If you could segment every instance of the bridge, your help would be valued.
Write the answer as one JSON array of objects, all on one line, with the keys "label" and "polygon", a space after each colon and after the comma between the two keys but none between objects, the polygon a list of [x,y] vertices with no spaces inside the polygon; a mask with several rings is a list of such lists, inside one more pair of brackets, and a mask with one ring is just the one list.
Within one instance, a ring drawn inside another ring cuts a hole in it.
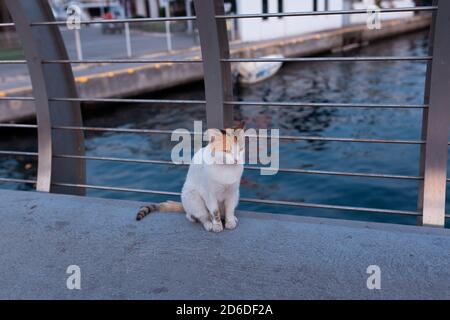
[{"label": "bridge", "polygon": [[[226,28],[226,19],[255,19],[265,15],[258,14],[224,15],[223,1],[196,0],[196,17],[121,19],[116,23],[144,21],[196,20],[199,29],[202,58],[197,60],[165,59],[117,59],[114,63],[202,64],[205,85],[205,101],[171,101],[176,104],[202,103],[205,107],[206,125],[210,128],[224,128],[233,123],[233,105],[249,106],[367,108],[391,109],[423,109],[422,136],[417,140],[303,136],[279,136],[285,141],[332,141],[341,143],[396,144],[416,145],[421,150],[420,171],[417,176],[410,176],[282,168],[288,173],[339,176],[355,176],[371,179],[417,180],[419,184],[417,210],[412,211],[312,203],[250,198],[240,199],[245,202],[273,204],[296,207],[417,217],[418,227],[244,212],[237,213],[241,221],[238,229],[217,235],[203,232],[198,225],[189,224],[178,214],[156,214],[139,224],[134,221],[136,211],[142,203],[91,198],[84,197],[86,189],[101,189],[143,194],[177,196],[175,192],[87,184],[86,161],[138,162],[153,165],[174,165],[163,161],[85,156],[84,132],[138,133],[171,135],[171,130],[87,127],[83,125],[80,107],[81,102],[102,100],[79,97],[71,65],[96,62],[69,60],[58,26],[66,22],[55,21],[47,1],[5,0],[23,44],[33,90],[33,97],[1,97],[1,99],[31,100],[35,103],[37,124],[19,123],[1,123],[0,129],[37,130],[38,153],[1,150],[0,155],[38,157],[37,179],[0,178],[1,183],[31,184],[39,192],[0,191],[0,211],[2,215],[0,250],[2,261],[0,268],[0,298],[243,298],[364,298],[371,299],[394,298],[450,298],[449,250],[450,232],[443,226],[450,215],[445,213],[447,178],[448,137],[450,122],[449,94],[450,90],[450,40],[446,32],[450,27],[450,2],[437,0],[431,7],[381,9],[381,13],[401,11],[428,12],[432,14],[429,55],[408,57],[290,57],[277,59],[231,57]],[[325,61],[359,63],[385,61],[427,61],[427,71],[424,103],[420,105],[396,104],[346,104],[294,102],[233,101],[231,62],[272,61],[295,62]],[[266,17],[362,14],[361,10],[267,13]],[[83,277],[81,290],[68,290],[66,286],[66,268],[70,265],[79,265]],[[376,264],[382,271],[381,290],[367,288],[368,268]],[[158,100],[144,99],[133,102],[159,104]],[[80,21],[85,26],[93,21]],[[127,98],[115,102],[127,102]]]}]

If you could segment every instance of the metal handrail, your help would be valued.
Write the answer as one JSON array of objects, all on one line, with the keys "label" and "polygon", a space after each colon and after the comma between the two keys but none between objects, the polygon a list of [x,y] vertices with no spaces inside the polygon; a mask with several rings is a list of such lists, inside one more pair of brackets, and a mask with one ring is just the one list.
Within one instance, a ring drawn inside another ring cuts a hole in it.
[{"label": "metal handrail", "polygon": [[324,107],[339,108],[372,108],[403,109],[425,109],[430,106],[422,104],[421,105],[401,104],[381,104],[359,103],[323,103],[301,102],[281,102],[273,101],[275,102],[261,101],[225,101],[224,104],[231,105],[254,106],[269,106],[292,107],[315,107],[320,108]]},{"label": "metal handrail", "polygon": [[[289,58],[236,58],[220,59],[224,62],[303,62],[378,62],[401,61],[428,61],[433,60],[431,56],[383,56],[379,57],[311,57]],[[42,63],[55,64],[105,64],[109,63],[114,64],[129,63],[150,64],[157,63],[161,64],[184,63],[202,63],[203,59],[85,59],[81,60],[70,59],[66,60],[43,60]],[[0,60],[0,64],[26,64],[27,60]]]},{"label": "metal handrail", "polygon": [[[265,101],[224,101],[224,104],[229,105],[254,106],[304,107],[319,108],[325,107],[328,108],[372,108],[401,109],[425,109],[430,106],[423,104],[383,104],[361,103],[325,103],[303,102],[283,102],[275,101],[271,102]],[[70,101],[104,103],[145,103],[152,104],[156,103],[167,104],[205,104],[207,100],[196,100],[152,99],[115,98],[74,98],[50,97],[48,101]],[[34,97],[28,97],[13,96],[9,97],[0,97],[0,101],[5,100],[16,100],[35,101]]]},{"label": "metal handrail", "polygon": [[384,56],[380,57],[311,57],[289,58],[235,58],[223,59],[220,61],[227,62],[374,62],[397,61],[428,61],[433,60],[431,56]]},{"label": "metal handrail", "polygon": [[170,99],[132,99],[130,98],[126,99],[116,98],[49,98],[50,101],[73,101],[84,102],[107,103],[139,103],[153,104],[157,103],[162,104],[204,104],[207,102],[204,100],[179,100],[181,99],[176,100]]},{"label": "metal handrail", "polygon": [[[215,15],[215,19],[231,19],[254,18],[283,17],[308,16],[327,15],[363,14],[367,14],[367,10],[335,10],[331,11],[309,12],[268,13],[266,14],[243,14],[221,15]],[[189,21],[196,20],[197,16],[186,16],[182,17],[169,17],[147,18],[107,19],[109,20],[88,20],[78,21],[82,25],[98,24],[109,23],[128,23],[151,22],[182,21]],[[409,12],[428,11],[433,11],[437,10],[437,6],[423,6],[419,7],[397,8],[383,8],[379,9],[379,13]],[[68,23],[64,21],[44,21],[42,22],[34,22],[29,25],[34,26],[39,26],[58,25],[63,26]],[[14,23],[1,23],[0,27],[11,27],[15,25]]]},{"label": "metal handrail", "polygon": [[2,96],[4,97],[0,97],[0,101],[35,101],[35,98],[33,97],[27,97],[17,96],[13,96],[7,97],[9,96]]},{"label": "metal handrail", "polygon": [[[425,141],[419,140],[383,139],[350,138],[332,137],[308,136],[297,136],[281,135],[277,138],[281,140],[294,140],[307,141],[350,142],[373,143],[402,144],[420,145],[425,143]],[[53,126],[52,129],[69,130],[78,130],[85,131],[104,132],[127,133],[158,134],[165,134],[170,135],[174,132],[170,130],[144,129],[114,128],[96,127],[62,126]],[[270,138],[270,136],[260,135],[245,135],[248,137]],[[204,133],[189,132],[193,135],[201,135]]]},{"label": "metal handrail", "polygon": [[38,125],[30,124],[22,124],[4,123],[0,123],[0,128],[12,128],[33,129],[38,129]]},{"label": "metal handrail", "polygon": [[[116,19],[94,20],[82,20],[78,22],[80,25],[103,24],[116,23],[131,23],[150,22],[183,21],[197,20],[197,17],[193,16],[183,16],[181,17],[169,17],[147,18],[136,18]],[[41,26],[58,25],[63,26],[67,25],[67,21],[43,21],[41,22],[34,22],[29,25],[32,26]]]},{"label": "metal handrail", "polygon": [[36,157],[38,156],[38,152],[34,152],[16,151],[8,151],[0,150],[0,155],[7,156],[29,156]]},{"label": "metal handrail", "polygon": [[0,64],[27,64],[27,61],[25,60],[0,60]]},{"label": "metal handrail", "polygon": [[[369,173],[347,172],[316,170],[311,170],[291,168],[282,168],[274,169],[266,167],[252,166],[244,166],[245,170],[253,171],[266,170],[275,170],[279,172],[290,173],[294,173],[316,175],[347,176],[345,177],[360,177],[373,178],[388,179],[411,180],[420,180],[424,177],[400,175],[389,174]],[[65,155],[53,155],[58,158],[75,159],[118,162],[127,163],[152,164],[182,166],[189,166],[189,163],[176,162],[165,160],[159,160],[137,159],[97,156],[87,156]],[[4,153],[8,155],[8,152]]]},{"label": "metal handrail", "polygon": [[6,178],[0,178],[0,182],[7,183],[15,183],[32,184],[36,184],[37,182],[37,180],[26,179],[22,179]]},{"label": "metal handrail", "polygon": [[110,63],[114,64],[129,63],[144,63],[149,64],[158,63],[162,64],[183,63],[200,63],[204,62],[200,59],[91,59],[75,60],[70,59],[66,60],[43,60],[42,63],[55,64],[95,64]]},{"label": "metal handrail", "polygon": [[[214,16],[217,19],[238,19],[259,18],[282,17],[314,16],[335,15],[360,14],[367,14],[368,10],[366,9],[353,9],[351,10],[336,10],[318,11],[298,12],[276,13],[250,14],[241,14],[219,15]],[[377,10],[377,12],[384,13],[407,12],[432,11],[435,11],[439,8],[436,6],[420,6],[418,7],[392,8],[381,8]]]},{"label": "metal handrail", "polygon": [[[348,211],[384,214],[390,214],[410,216],[420,216],[419,212],[403,210],[380,209],[376,208],[371,208],[347,206],[333,205],[319,204],[304,202],[298,202],[290,201],[247,198],[241,198],[241,202],[256,203],[261,203],[271,205],[279,205],[300,207],[307,208],[324,209]],[[104,186],[85,184],[78,184],[59,182],[53,183],[56,186],[93,189],[109,191],[127,192],[157,195],[180,196],[181,192],[175,192],[155,190],[142,189],[118,187]]]}]

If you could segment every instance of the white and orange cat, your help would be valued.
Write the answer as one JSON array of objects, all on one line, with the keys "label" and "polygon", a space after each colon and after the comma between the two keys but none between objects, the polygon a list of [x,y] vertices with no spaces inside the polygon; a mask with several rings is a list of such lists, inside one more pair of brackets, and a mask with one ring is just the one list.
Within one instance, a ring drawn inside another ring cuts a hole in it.
[{"label": "white and orange cat", "polygon": [[200,222],[207,231],[220,232],[225,228],[230,229],[236,228],[238,220],[235,216],[235,209],[239,201],[239,188],[243,170],[245,138],[244,133],[244,122],[234,128],[223,130],[209,130],[209,144],[196,152],[191,162],[181,195],[182,203],[169,201],[142,207],[137,215],[136,219],[140,220],[152,212],[185,212],[187,219],[193,222]]}]

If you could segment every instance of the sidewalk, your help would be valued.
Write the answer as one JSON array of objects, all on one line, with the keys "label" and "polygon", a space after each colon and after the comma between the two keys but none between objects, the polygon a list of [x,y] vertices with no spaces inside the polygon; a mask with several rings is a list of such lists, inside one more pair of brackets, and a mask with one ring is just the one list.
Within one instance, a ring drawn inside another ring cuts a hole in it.
[{"label": "sidewalk", "polygon": [[[189,223],[182,214],[156,213],[139,222],[134,221],[136,212],[141,204],[136,202],[3,190],[0,194],[0,209],[2,220],[0,227],[0,299],[423,299],[450,299],[450,230],[383,224],[343,221],[254,213],[237,213],[240,220],[237,229],[216,234],[205,232],[200,225]],[[81,268],[81,290],[66,289],[67,268],[71,264]],[[369,275],[366,271],[369,265],[378,265],[381,270],[381,290],[368,290],[366,284]]]}]

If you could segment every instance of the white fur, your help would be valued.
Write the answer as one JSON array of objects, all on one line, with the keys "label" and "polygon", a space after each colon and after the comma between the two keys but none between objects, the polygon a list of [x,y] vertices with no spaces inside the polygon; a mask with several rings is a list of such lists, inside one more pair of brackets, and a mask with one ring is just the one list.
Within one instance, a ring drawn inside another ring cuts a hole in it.
[{"label": "white fur", "polygon": [[225,228],[230,229],[234,229],[237,224],[237,219],[235,216],[235,209],[239,201],[239,187],[241,178],[243,171],[243,161],[235,161],[243,156],[243,152],[237,151],[238,157],[225,156],[225,164],[219,164],[224,162],[218,158],[223,158],[222,152],[217,152],[213,157],[209,145],[196,152],[192,160],[182,192],[181,196],[183,208],[186,212],[186,217],[191,221],[197,221],[201,222],[207,231],[221,232],[223,228],[221,219],[225,219]]}]

